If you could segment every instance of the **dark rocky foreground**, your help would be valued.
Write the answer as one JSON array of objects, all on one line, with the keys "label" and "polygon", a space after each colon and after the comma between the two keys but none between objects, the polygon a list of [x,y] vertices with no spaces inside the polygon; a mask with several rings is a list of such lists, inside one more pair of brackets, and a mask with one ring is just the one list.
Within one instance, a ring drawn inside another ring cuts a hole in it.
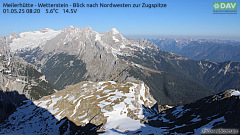
[{"label": "dark rocky foreground", "polygon": [[5,92],[1,90],[0,91],[0,115],[1,113],[0,118],[0,122],[4,121],[9,115],[15,111],[16,107],[20,105],[22,101],[28,99],[24,96],[26,95],[20,94],[16,91],[10,92]]},{"label": "dark rocky foreground", "polygon": [[216,95],[210,96],[199,100],[193,103],[175,107],[162,112],[159,115],[156,111],[155,105],[153,108],[145,108],[145,115],[149,118],[144,122],[150,125],[156,127],[162,127],[166,129],[166,133],[173,134],[171,133],[195,134],[201,134],[203,129],[233,129],[238,132],[240,129],[240,96],[233,94],[234,90],[227,90]]},{"label": "dark rocky foreground", "polygon": [[[1,89],[0,94],[0,121],[1,119],[0,128],[0,134],[62,134],[70,134],[68,135],[77,134],[81,134],[96,135],[98,130],[102,125],[97,126],[93,124],[89,123],[84,126],[78,126],[66,117],[60,120],[58,120],[49,112],[45,109],[40,107],[35,106],[32,102],[33,101],[27,100],[25,96],[20,94],[16,91],[10,92],[3,92]],[[26,109],[28,106],[32,106],[30,108]],[[33,114],[31,113],[35,113],[34,115],[30,115],[28,114]]]}]

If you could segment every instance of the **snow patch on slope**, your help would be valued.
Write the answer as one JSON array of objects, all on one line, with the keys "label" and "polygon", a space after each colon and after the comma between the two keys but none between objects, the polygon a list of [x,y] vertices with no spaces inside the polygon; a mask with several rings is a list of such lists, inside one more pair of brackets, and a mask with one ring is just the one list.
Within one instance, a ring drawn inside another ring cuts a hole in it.
[{"label": "snow patch on slope", "polygon": [[[104,130],[105,128],[106,133],[111,132],[121,132],[134,131],[146,126],[139,121],[144,118],[142,105],[151,106],[155,104],[156,102],[150,94],[149,89],[143,82],[132,82],[118,83],[111,81],[103,81],[101,82],[96,82],[92,83],[88,82],[84,82],[71,86],[64,90],[58,92],[51,96],[44,97],[38,101],[34,101],[34,104],[38,106],[46,109],[52,114],[59,120],[65,117],[67,117],[72,121],[78,125],[82,125],[86,124],[91,121],[92,124],[98,125],[104,123]],[[105,118],[106,123],[103,122]]]},{"label": "snow patch on slope", "polygon": [[231,96],[240,96],[240,91],[235,90],[231,90]]},{"label": "snow patch on slope", "polygon": [[204,129],[210,129],[219,124],[222,123],[226,122],[226,118],[225,120],[224,116],[221,117],[213,120],[207,124],[201,127],[194,130],[194,134],[202,134]]},{"label": "snow patch on slope", "polygon": [[119,42],[119,40],[114,36],[112,37],[115,42]]}]

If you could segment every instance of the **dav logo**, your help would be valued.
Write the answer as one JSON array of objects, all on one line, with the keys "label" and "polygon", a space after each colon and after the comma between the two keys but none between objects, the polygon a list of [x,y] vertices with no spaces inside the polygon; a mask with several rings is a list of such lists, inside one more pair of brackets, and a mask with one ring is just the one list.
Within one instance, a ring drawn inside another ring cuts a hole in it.
[{"label": "dav logo", "polygon": [[213,2],[213,9],[216,10],[237,10],[237,2]]}]

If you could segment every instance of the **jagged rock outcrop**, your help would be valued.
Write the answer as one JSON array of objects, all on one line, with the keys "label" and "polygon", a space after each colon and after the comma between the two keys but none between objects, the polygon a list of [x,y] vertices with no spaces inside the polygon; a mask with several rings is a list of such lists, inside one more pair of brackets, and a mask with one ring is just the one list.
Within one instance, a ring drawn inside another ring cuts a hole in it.
[{"label": "jagged rock outcrop", "polygon": [[216,95],[207,97],[190,104],[183,105],[169,109],[159,114],[156,114],[153,108],[147,108],[145,112],[148,121],[144,122],[152,126],[159,127],[167,134],[201,134],[204,129],[234,129],[235,133],[240,130],[240,120],[239,116],[240,112],[240,91],[234,90],[227,90]]},{"label": "jagged rock outcrop", "polygon": [[97,126],[91,123],[88,123],[84,126],[77,126],[76,124],[69,120],[68,119],[67,117],[64,118],[59,121],[60,124],[63,120],[64,121],[60,127],[59,126],[60,135],[68,134],[73,135],[73,134],[76,135],[82,135],[86,134],[91,135],[98,135],[97,130],[99,130],[99,127],[100,129],[102,125],[99,125]]},{"label": "jagged rock outcrop", "polygon": [[18,91],[19,94],[25,94],[25,96],[29,99],[38,99],[41,97],[54,93],[54,86],[49,83],[45,80],[45,76],[41,73],[39,69],[33,65],[28,63],[21,58],[16,56],[14,57],[7,57],[6,55],[2,55],[1,57],[0,55],[0,89],[1,89],[8,92],[13,91]]},{"label": "jagged rock outcrop", "polygon": [[132,40],[137,42],[142,45],[148,46],[150,48],[156,49],[160,49],[154,42],[147,40],[149,39],[141,38],[142,39],[129,38],[129,40]]},{"label": "jagged rock outcrop", "polygon": [[18,38],[18,34],[14,32],[15,33],[13,33],[7,37],[1,37],[0,40],[0,56],[4,56],[3,55],[7,58],[9,58],[12,54],[11,49],[9,45],[12,41],[12,39]]}]

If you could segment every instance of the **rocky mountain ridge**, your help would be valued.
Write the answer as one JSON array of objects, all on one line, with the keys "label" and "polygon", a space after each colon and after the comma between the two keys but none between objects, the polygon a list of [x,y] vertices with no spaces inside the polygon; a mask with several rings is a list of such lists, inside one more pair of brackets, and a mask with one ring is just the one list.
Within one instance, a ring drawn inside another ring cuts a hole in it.
[{"label": "rocky mountain ridge", "polygon": [[47,96],[35,101],[25,101],[0,127],[0,133],[9,133],[7,134],[24,133],[28,134],[35,133],[40,133],[55,134],[58,130],[59,126],[62,125],[66,118],[78,126],[86,126],[90,123],[94,125],[103,125],[98,131],[104,132],[104,134],[129,133],[133,133],[140,129],[145,129],[144,133],[148,133],[150,128],[152,133],[157,133],[157,128],[149,127],[148,129],[145,125],[140,123],[140,120],[144,119],[142,104],[148,107],[150,107],[157,103],[150,94],[149,89],[143,82],[132,82],[118,83],[111,81],[105,81],[103,82],[83,82],[76,84],[54,94]]},{"label": "rocky mountain ridge", "polygon": [[[126,67],[127,63],[117,58],[116,55],[124,53],[124,51],[128,51],[132,48],[126,46],[132,44],[129,40],[125,39],[115,28],[107,32],[101,34],[94,31],[89,27],[83,29],[79,28],[69,27],[70,28],[63,29],[54,39],[50,40],[44,45],[38,47],[34,49],[29,53],[23,53],[19,52],[19,56],[25,57],[24,59],[37,65],[42,65],[43,72],[48,76],[48,70],[54,70],[50,68],[55,66],[52,66],[62,58],[57,55],[65,55],[64,58],[69,56],[71,60],[67,61],[70,67],[70,62],[79,61],[78,63],[83,66],[82,70],[86,70],[86,71],[80,80],[90,80],[94,81],[101,80],[114,80],[115,77],[112,76],[112,74],[118,73],[123,71]],[[115,79],[116,80],[125,80],[126,74],[123,77]],[[76,63],[72,63],[73,67]],[[60,86],[60,88],[64,88],[64,86]],[[58,77],[62,74],[58,74],[57,77]],[[81,72],[80,69],[76,71]]]},{"label": "rocky mountain ridge", "polygon": [[1,123],[0,126],[0,133],[3,134],[34,134],[48,134],[52,135],[57,134],[63,135],[64,134],[88,134],[97,135],[97,131],[101,126],[102,125],[97,126],[90,123],[89,123],[84,126],[78,126],[67,118],[66,117],[62,119],[59,121],[47,110],[43,108],[39,107],[35,105],[29,100],[24,100],[20,105],[8,118],[8,119]]},{"label": "rocky mountain ridge", "polygon": [[239,107],[240,103],[239,100],[240,95],[240,91],[236,90],[228,90],[202,99],[190,104],[183,105],[169,109],[159,114],[152,108],[145,108],[145,116],[149,116],[146,122],[150,125],[155,127],[159,127],[162,129],[168,129],[163,132],[169,134],[201,134],[205,131],[211,129],[233,129],[232,134],[238,134],[240,129],[239,126],[240,122],[238,116],[240,112]]},{"label": "rocky mountain ridge", "polygon": [[[114,28],[107,32],[101,33],[97,33],[89,27],[83,29],[71,26],[69,27],[58,31],[54,31],[49,29],[41,30],[34,32],[24,32],[16,36],[11,36],[18,38],[13,40],[7,45],[13,48],[16,43],[27,43],[26,47],[20,45],[21,49],[14,49],[14,55],[22,57],[26,61],[35,65],[40,68],[42,72],[46,75],[46,80],[53,84],[56,88],[60,90],[82,81],[103,81],[108,80],[120,82],[129,81],[144,81],[149,87],[152,94],[159,104],[166,104],[177,105],[181,99],[184,103],[188,103],[209,95],[212,93],[222,91],[233,88],[238,89],[239,87],[239,63],[235,62],[228,62],[218,63],[211,61],[204,60],[198,61],[191,60],[182,56],[161,50],[153,43],[143,39],[139,40],[134,40],[125,38]],[[38,35],[42,35],[46,40],[38,40]],[[31,43],[33,47],[29,49]],[[25,39],[30,39],[29,41],[25,41]],[[26,37],[20,37],[24,35]]]}]

